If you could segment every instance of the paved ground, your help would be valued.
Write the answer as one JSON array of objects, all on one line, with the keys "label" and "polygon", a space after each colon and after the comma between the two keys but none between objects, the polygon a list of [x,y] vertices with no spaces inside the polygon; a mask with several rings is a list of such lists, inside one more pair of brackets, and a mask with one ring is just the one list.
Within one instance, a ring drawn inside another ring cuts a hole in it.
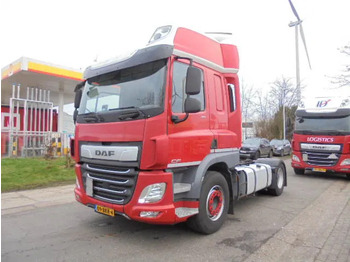
[{"label": "paved ground", "polygon": [[[202,237],[176,227],[159,227],[128,221],[116,221],[94,213],[87,208],[75,202],[73,191],[74,185],[1,194],[2,230],[7,235],[2,235],[2,259],[9,261],[19,261],[26,258],[30,261],[45,261],[45,258],[35,257],[48,248],[62,253],[57,244],[63,244],[66,255],[73,259],[72,254],[76,251],[76,258],[82,259],[88,242],[90,255],[84,257],[93,262],[99,255],[95,245],[100,245],[100,249],[110,246],[110,250],[115,250],[109,256],[113,257],[118,254],[127,261],[138,261],[141,257],[132,259],[126,254],[129,247],[134,251],[137,247],[144,257],[143,262],[153,256],[147,251],[158,252],[158,257],[153,261],[172,261],[165,250],[188,253],[188,261],[209,261],[218,256],[214,252],[227,252],[222,261],[244,261],[248,262],[259,261],[331,261],[350,262],[350,182],[342,178],[305,176],[297,176],[290,174],[291,178],[287,190],[281,197],[271,198],[262,196],[249,198],[241,202],[237,208],[237,215],[229,216],[229,220],[219,232],[211,236]],[[46,232],[38,232],[33,224],[43,218],[51,219],[47,224],[40,221],[38,228],[45,228]],[[300,186],[309,182],[315,190],[319,190],[316,194]],[[257,224],[257,214],[264,223],[270,223],[268,227]],[[197,242],[196,249],[187,250],[185,246]],[[45,241],[35,240],[39,242],[31,244],[34,238],[33,234]],[[69,228],[64,224],[66,219],[71,219]],[[305,191],[295,194],[291,190],[301,189]],[[162,240],[163,244],[154,245],[154,241]],[[181,254],[182,260],[186,260],[186,254]],[[47,214],[55,212],[52,218]],[[52,229],[52,221],[57,226]],[[116,242],[121,249],[116,250]],[[18,228],[7,228],[18,225]],[[19,250],[15,252],[16,247],[20,246]],[[207,251],[201,250],[203,245]],[[233,253],[227,254],[229,249]],[[306,202],[306,196],[310,196]],[[70,218],[65,214],[71,214]]]}]

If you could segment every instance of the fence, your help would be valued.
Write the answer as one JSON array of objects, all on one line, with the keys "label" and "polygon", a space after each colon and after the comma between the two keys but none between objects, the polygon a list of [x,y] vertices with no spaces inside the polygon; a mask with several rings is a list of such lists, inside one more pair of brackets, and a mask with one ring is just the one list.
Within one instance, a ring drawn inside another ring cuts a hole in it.
[{"label": "fence", "polygon": [[6,155],[10,157],[25,157],[42,156],[48,154],[55,156],[59,156],[68,153],[70,134],[53,132],[53,123],[54,113],[53,104],[50,100],[50,91],[34,88],[27,87],[26,92],[26,98],[20,98],[20,85],[12,85],[12,96],[10,99],[9,113],[2,113],[2,132],[1,136],[2,142],[2,156]]}]

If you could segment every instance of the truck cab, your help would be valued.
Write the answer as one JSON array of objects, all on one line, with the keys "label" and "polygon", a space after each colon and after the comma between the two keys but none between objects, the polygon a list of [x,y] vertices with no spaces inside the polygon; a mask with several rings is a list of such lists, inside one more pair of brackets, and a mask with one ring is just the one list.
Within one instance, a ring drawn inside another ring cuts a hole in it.
[{"label": "truck cab", "polygon": [[303,174],[306,170],[325,173],[342,173],[350,177],[350,96],[323,96],[306,99],[302,101],[296,112],[295,130],[293,136],[292,146],[293,150],[292,159],[292,166],[296,174]]}]

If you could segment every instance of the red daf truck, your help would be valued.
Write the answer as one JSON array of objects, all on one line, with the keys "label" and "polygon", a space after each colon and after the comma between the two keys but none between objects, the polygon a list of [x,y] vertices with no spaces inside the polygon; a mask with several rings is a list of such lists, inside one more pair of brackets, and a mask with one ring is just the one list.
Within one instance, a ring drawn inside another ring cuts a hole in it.
[{"label": "red daf truck", "polygon": [[292,159],[292,166],[296,174],[304,174],[305,170],[327,173],[343,173],[350,179],[350,96],[344,96],[321,97],[310,98],[302,101],[296,112],[295,130],[293,136],[292,146],[293,150]]},{"label": "red daf truck", "polygon": [[206,35],[181,27],[165,26],[157,29],[146,47],[138,50],[125,57],[113,59],[87,68],[84,75],[85,82],[76,87],[75,111],[74,116],[76,123],[75,140],[72,141],[71,150],[76,162],[77,181],[75,191],[76,200],[100,213],[111,216],[121,215],[129,219],[156,224],[174,224],[186,221],[192,229],[205,234],[213,233],[221,227],[228,213],[232,214],[235,201],[245,196],[261,190],[269,191],[274,195],[280,195],[287,183],[285,163],[277,159],[262,159],[244,165],[240,163],[239,152],[242,131],[239,82],[238,76],[239,60],[236,46],[228,43],[220,42]]}]

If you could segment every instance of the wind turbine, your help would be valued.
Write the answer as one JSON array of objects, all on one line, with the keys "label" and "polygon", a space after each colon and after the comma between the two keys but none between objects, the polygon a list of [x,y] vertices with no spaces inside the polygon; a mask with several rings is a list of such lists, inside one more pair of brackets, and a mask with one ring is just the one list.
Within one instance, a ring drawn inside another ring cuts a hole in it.
[{"label": "wind turbine", "polygon": [[306,44],[305,37],[302,25],[302,21],[299,16],[291,0],[288,0],[290,4],[292,10],[297,19],[297,21],[289,23],[289,27],[295,27],[295,38],[296,58],[296,82],[297,100],[299,103],[301,94],[300,87],[300,78],[299,59],[299,52],[298,33],[298,28],[300,31],[300,35],[302,39],[306,53],[307,58],[310,69],[311,69],[311,65],[307,48]]},{"label": "wind turbine", "polygon": [[[306,53],[307,58],[310,69],[311,69],[311,65],[310,61],[306,44],[305,37],[302,25],[302,21],[299,16],[291,0],[288,0],[290,4],[292,10],[297,19],[297,21],[289,23],[289,27],[295,27],[295,38],[296,58],[296,94],[298,103],[299,103],[301,98],[300,81],[300,77],[299,58],[299,50],[298,29],[299,29]],[[285,139],[286,135],[285,118],[285,106],[284,104],[285,102],[283,97],[283,138]]]}]

